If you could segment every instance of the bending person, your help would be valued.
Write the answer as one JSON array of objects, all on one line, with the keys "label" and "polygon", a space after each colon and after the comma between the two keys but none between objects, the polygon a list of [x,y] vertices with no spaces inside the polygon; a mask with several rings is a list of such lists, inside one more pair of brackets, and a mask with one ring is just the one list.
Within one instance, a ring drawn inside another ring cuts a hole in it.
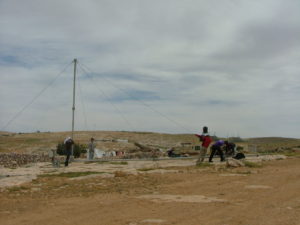
[{"label": "bending person", "polygon": [[235,154],[235,149],[236,145],[232,142],[225,141],[225,152],[226,156],[234,156]]},{"label": "bending person", "polygon": [[225,161],[224,155],[222,149],[221,150],[222,146],[226,143],[223,140],[219,140],[213,144],[211,148],[211,153],[209,158],[209,162],[214,162],[212,161],[214,154],[215,156],[216,150],[220,156],[221,162],[224,161]]}]

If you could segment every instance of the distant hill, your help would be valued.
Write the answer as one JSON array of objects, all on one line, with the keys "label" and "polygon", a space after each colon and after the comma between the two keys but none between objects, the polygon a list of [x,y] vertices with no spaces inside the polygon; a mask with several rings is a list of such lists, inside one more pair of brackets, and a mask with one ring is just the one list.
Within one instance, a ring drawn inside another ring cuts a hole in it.
[{"label": "distant hill", "polygon": [[[81,144],[87,144],[92,136],[97,140],[102,140],[106,139],[109,140],[117,139],[128,140],[128,144],[113,143],[109,143],[98,141],[96,145],[100,148],[106,149],[110,148],[115,149],[125,150],[133,148],[135,142],[139,143],[146,146],[154,148],[167,149],[181,145],[181,143],[190,143],[193,145],[200,145],[198,138],[193,135],[195,134],[169,134],[163,133],[141,132],[113,131],[76,131],[74,134],[74,141]],[[56,149],[57,144],[62,142],[67,137],[71,135],[71,132],[46,132],[24,133],[18,133],[0,132],[0,152],[46,152],[51,149]],[[285,148],[300,146],[300,139],[276,137],[268,137],[256,138],[242,139],[238,137],[233,137],[228,139],[242,146],[255,145],[262,149],[270,150],[271,151],[275,149],[284,147]],[[225,140],[227,138],[221,138],[215,137],[215,140],[221,139]]]},{"label": "distant hill", "polygon": [[274,143],[291,142],[300,141],[300,139],[292,138],[276,137],[259,137],[257,138],[249,138],[244,140],[248,140],[246,141],[253,143],[258,143],[256,144],[263,143]]},{"label": "distant hill", "polygon": [[246,139],[248,145],[258,146],[258,149],[262,149],[262,151],[277,151],[281,149],[288,150],[295,147],[300,147],[300,139],[293,138],[273,137],[263,137],[259,138],[252,138]]},{"label": "distant hill", "polygon": [[[74,134],[74,138],[75,142],[82,144],[87,144],[92,136],[97,140],[101,140],[118,139],[127,140],[131,143],[137,142],[144,145],[156,148],[161,148],[165,149],[170,148],[174,146],[179,146],[183,142],[189,142],[193,144],[199,142],[197,137],[192,134],[168,134],[162,133],[140,132],[114,131],[76,131]],[[71,135],[71,132],[42,132],[38,133],[12,133],[8,135],[0,135],[0,152],[37,152],[46,151],[51,149],[55,149],[58,143],[62,142],[67,137]],[[108,145],[114,148],[119,145],[115,144],[102,143],[101,141],[97,142],[97,146],[101,147],[105,147]]]}]

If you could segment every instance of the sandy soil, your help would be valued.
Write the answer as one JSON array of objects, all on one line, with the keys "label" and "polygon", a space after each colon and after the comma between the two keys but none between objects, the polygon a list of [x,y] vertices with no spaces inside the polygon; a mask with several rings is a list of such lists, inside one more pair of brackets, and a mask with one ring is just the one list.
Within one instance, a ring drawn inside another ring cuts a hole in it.
[{"label": "sandy soil", "polygon": [[[300,225],[300,158],[289,158],[285,160],[276,160],[264,162],[262,167],[252,168],[247,167],[233,168],[227,168],[222,164],[200,167],[194,166],[194,160],[131,162],[126,165],[106,163],[102,164],[94,163],[90,164],[78,163],[72,163],[69,168],[52,168],[49,164],[37,165],[35,169],[28,168],[27,174],[31,175],[36,171],[36,176],[33,180],[20,186],[2,187],[0,195],[0,217],[1,225],[19,225],[52,224],[73,225],[92,224],[114,225],[118,224],[135,225],[151,225],[156,224],[167,225],[171,224],[190,225],[291,225]],[[93,171],[99,173],[71,178],[59,176],[62,173],[77,171]],[[1,170],[2,180],[15,177],[5,177],[10,171]],[[39,174],[52,174],[52,175],[37,176]],[[17,168],[14,173],[18,174]]]}]

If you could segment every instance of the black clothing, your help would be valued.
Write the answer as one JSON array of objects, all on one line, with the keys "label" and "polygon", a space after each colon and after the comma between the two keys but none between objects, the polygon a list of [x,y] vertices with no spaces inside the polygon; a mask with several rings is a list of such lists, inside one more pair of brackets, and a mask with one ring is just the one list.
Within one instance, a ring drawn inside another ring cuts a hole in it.
[{"label": "black clothing", "polygon": [[72,139],[68,139],[70,140],[67,140],[65,144],[66,150],[67,151],[71,151],[72,150],[72,146],[74,143]]},{"label": "black clothing", "polygon": [[211,153],[209,158],[209,162],[213,162],[212,161],[214,154],[215,156],[216,150],[220,156],[221,161],[224,161],[225,159],[223,153],[223,151],[222,151],[220,146],[213,145],[211,148]]},{"label": "black clothing", "polygon": [[167,150],[168,156],[169,157],[179,157],[182,155],[174,153],[174,150],[172,149],[168,151]]},{"label": "black clothing", "polygon": [[235,154],[235,149],[236,145],[233,143],[228,143],[226,144],[225,142],[225,148],[224,146],[225,150],[225,154],[228,156],[234,156]]},{"label": "black clothing", "polygon": [[245,155],[242,153],[237,153],[236,156],[232,157],[235,159],[239,159],[237,160],[245,158]]},{"label": "black clothing", "polygon": [[65,166],[68,166],[69,161],[71,154],[72,153],[67,153],[66,159],[65,162]]},{"label": "black clothing", "polygon": [[70,139],[65,142],[66,154],[65,166],[68,166],[69,160],[72,153],[72,146],[74,143],[75,142],[71,139]]}]

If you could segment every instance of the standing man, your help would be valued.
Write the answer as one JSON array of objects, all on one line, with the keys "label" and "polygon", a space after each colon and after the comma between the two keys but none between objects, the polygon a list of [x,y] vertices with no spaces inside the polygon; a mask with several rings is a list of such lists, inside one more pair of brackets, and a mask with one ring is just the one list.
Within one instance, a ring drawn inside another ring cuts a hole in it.
[{"label": "standing man", "polygon": [[94,142],[94,138],[89,139],[91,140],[88,146],[89,152],[89,160],[92,160],[94,157],[94,153],[96,144]]},{"label": "standing man", "polygon": [[224,155],[222,149],[221,150],[222,146],[226,143],[222,140],[219,140],[213,144],[211,148],[211,153],[209,158],[209,162],[213,162],[212,160],[215,153],[217,151],[220,156],[221,162],[224,161],[225,161]]},{"label": "standing man", "polygon": [[72,153],[72,146],[74,143],[74,141],[70,138],[72,137],[67,137],[69,138],[66,138],[64,142],[66,151],[66,156],[65,165],[67,168],[69,161],[70,157]]},{"label": "standing man", "polygon": [[202,142],[200,151],[198,159],[196,163],[196,165],[197,165],[201,164],[204,160],[207,152],[207,150],[212,141],[212,139],[209,134],[208,132],[208,128],[205,126],[204,128],[203,126],[203,131],[202,135],[195,134],[200,140]]}]

